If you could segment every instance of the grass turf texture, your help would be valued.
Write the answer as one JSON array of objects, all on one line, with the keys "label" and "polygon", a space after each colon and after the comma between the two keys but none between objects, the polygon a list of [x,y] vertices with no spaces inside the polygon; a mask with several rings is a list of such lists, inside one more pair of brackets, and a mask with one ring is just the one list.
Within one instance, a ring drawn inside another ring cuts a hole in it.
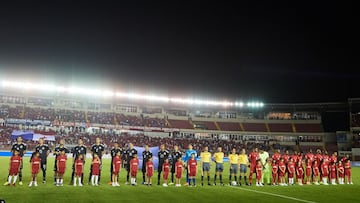
[{"label": "grass turf texture", "polygon": [[[173,186],[165,187],[154,185],[157,181],[157,173],[155,170],[152,187],[141,185],[135,186],[125,185],[126,175],[126,171],[122,170],[120,176],[120,187],[113,187],[107,184],[110,179],[109,166],[110,160],[104,159],[101,181],[101,185],[97,187],[90,186],[86,184],[82,187],[76,187],[69,185],[71,173],[71,160],[68,160],[68,166],[65,175],[63,187],[57,187],[53,185],[53,167],[54,159],[49,158],[47,168],[47,183],[42,185],[42,171],[38,176],[39,187],[28,187],[30,179],[30,169],[29,158],[24,158],[23,181],[24,185],[20,186],[17,183],[16,187],[0,186],[0,199],[4,199],[8,203],[34,202],[39,203],[43,202],[64,203],[74,202],[78,203],[85,202],[154,202],[158,203],[167,202],[204,202],[208,203],[215,202],[276,202],[276,203],[289,202],[360,202],[360,168],[353,168],[352,171],[354,185],[343,185],[330,186],[319,185],[321,186],[312,185],[279,187],[267,186],[262,187],[248,186],[235,187],[229,186],[207,186],[201,187],[200,176],[198,172],[197,187],[184,187],[176,188]],[[5,183],[7,178],[9,157],[0,157],[0,170],[1,184]],[[84,183],[87,183],[89,172],[90,160],[86,160]],[[223,177],[224,183],[228,184],[228,164],[225,162],[225,169]],[[137,176],[138,182],[142,182],[142,175],[140,171]],[[211,169],[211,180],[213,183],[213,178],[214,164]],[[185,183],[184,177],[181,183]]]}]

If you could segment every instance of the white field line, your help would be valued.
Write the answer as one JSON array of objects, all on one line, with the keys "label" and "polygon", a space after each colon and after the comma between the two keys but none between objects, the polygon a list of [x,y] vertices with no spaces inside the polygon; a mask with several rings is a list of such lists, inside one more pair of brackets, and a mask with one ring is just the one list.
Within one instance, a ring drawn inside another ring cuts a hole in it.
[{"label": "white field line", "polygon": [[227,186],[234,189],[245,190],[243,191],[248,191],[256,193],[268,195],[282,198],[287,199],[294,200],[300,202],[311,203],[315,203],[317,202],[305,200],[297,198],[284,195],[277,194],[266,192],[260,191],[249,189],[244,188],[240,187],[235,187]]}]

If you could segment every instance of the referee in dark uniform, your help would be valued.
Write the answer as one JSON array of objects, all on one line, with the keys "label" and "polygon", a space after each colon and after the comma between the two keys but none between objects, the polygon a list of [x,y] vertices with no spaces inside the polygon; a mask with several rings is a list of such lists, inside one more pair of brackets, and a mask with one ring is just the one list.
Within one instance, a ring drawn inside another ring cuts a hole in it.
[{"label": "referee in dark uniform", "polygon": [[174,184],[174,179],[175,169],[175,165],[178,159],[178,158],[182,157],[182,153],[179,150],[178,146],[176,144],[174,147],[174,150],[171,154],[171,179],[172,183],[170,184]]},{"label": "referee in dark uniform", "polygon": [[130,183],[129,182],[130,172],[130,160],[135,156],[133,155],[137,154],[137,150],[134,147],[132,143],[129,143],[128,147],[130,147],[124,152],[125,156],[126,163],[125,165],[127,172],[127,180],[126,184]]},{"label": "referee in dark uniform", "polygon": [[57,172],[57,158],[59,154],[63,151],[65,151],[66,154],[70,152],[69,151],[65,146],[65,140],[63,139],[61,139],[58,146],[56,147],[55,147],[53,155],[55,156],[54,167],[54,184],[56,184],[56,180],[58,175]]},{"label": "referee in dark uniform", "polygon": [[[73,156],[73,158],[72,173],[70,185],[74,184],[73,183],[75,172],[75,161],[81,153],[82,156],[83,154],[84,161],[84,165],[85,163],[87,150],[86,146],[83,145],[83,141],[80,137],[78,140],[78,145],[74,147],[73,152],[72,150]],[[82,172],[82,178],[81,176],[82,185],[83,183],[84,176]]]},{"label": "referee in dark uniform", "polygon": [[147,145],[145,145],[145,149],[142,154],[143,160],[142,166],[142,170],[143,184],[146,184],[145,178],[146,170],[146,164],[149,159],[152,158],[153,155],[151,151],[149,151],[149,146]]},{"label": "referee in dark uniform", "polygon": [[[97,154],[100,159],[102,165],[102,155],[105,149],[105,146],[104,145],[100,143],[100,139],[98,136],[95,141],[95,145],[94,143],[91,147],[91,153],[93,158],[95,153],[96,154]],[[91,179],[92,169],[92,165],[90,168],[89,182],[90,184]],[[98,182],[100,185],[101,169],[101,164],[100,167],[100,171],[99,175]]]},{"label": "referee in dark uniform", "polygon": [[[11,150],[11,151],[13,155],[15,151],[17,151],[19,152],[19,156],[22,157],[23,157],[25,153],[27,148],[26,144],[22,142],[22,137],[20,136],[17,137],[17,142],[13,144]],[[19,185],[23,185],[22,180],[22,174],[23,162],[21,162],[19,174]],[[8,182],[7,182],[5,183],[4,184],[4,185],[8,185]]]},{"label": "referee in dark uniform", "polygon": [[43,173],[43,183],[46,183],[46,174],[47,156],[49,155],[50,151],[50,150],[47,144],[44,144],[44,138],[40,138],[39,140],[39,144],[36,146],[35,151],[36,153],[37,151],[40,155],[41,161],[41,169]]},{"label": "referee in dark uniform", "polygon": [[158,153],[158,161],[159,159],[158,166],[158,185],[160,185],[160,179],[162,170],[162,166],[166,158],[167,159],[168,159],[170,154],[168,150],[165,149],[165,145],[163,143],[160,147],[160,151]]},{"label": "referee in dark uniform", "polygon": [[110,181],[112,181],[108,184],[110,184],[115,181],[112,180],[113,168],[113,160],[117,153],[123,154],[123,150],[119,147],[119,143],[117,142],[115,142],[113,147],[110,152],[111,156],[110,171]]}]

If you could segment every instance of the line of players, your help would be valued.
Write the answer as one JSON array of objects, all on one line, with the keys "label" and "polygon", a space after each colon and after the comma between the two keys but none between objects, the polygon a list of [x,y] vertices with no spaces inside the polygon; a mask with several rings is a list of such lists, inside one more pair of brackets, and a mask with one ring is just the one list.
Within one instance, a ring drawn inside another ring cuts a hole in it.
[{"label": "line of players", "polygon": [[[234,148],[228,156],[230,167],[229,183],[232,185],[241,185],[243,177],[246,185],[251,185],[253,174],[256,174],[256,185],[261,187],[265,183],[270,184],[270,175],[272,178],[272,184],[284,186],[288,184],[293,185],[295,177],[299,185],[302,185],[304,180],[308,184],[319,184],[319,179],[324,185],[328,184],[328,179],[330,179],[332,184],[344,184],[346,179],[346,184],[352,184],[351,177],[351,164],[348,156],[338,160],[336,151],[332,156],[328,156],[325,151],[323,155],[320,150],[317,150],[317,154],[313,154],[311,150],[304,156],[297,152],[290,156],[287,150],[282,156],[279,149],[270,159],[268,152],[261,150],[259,154],[257,147],[249,155],[247,155],[244,148],[239,155]],[[180,182],[183,170],[186,170],[186,184],[191,186],[191,182],[195,186],[197,168],[196,153],[190,144],[184,156],[176,145],[171,153],[162,144],[158,153],[159,160],[158,169],[157,184],[160,185],[161,173],[163,173],[163,186],[168,186],[168,182],[169,174],[171,173],[171,184],[174,184],[174,175],[176,179],[176,186],[181,186]],[[139,161],[137,158],[137,152],[133,145],[130,143],[127,150],[120,148],[118,143],[114,143],[114,147],[111,150],[111,180],[110,184],[113,186],[119,186],[118,175],[122,167],[125,167],[127,172],[126,185],[130,181],[131,185],[136,185],[136,178]],[[208,185],[212,185],[210,182],[210,167],[213,159],[215,163],[214,185],[217,185],[217,177],[219,177],[220,185],[224,185],[222,175],[224,168],[223,160],[224,154],[221,147],[212,155],[206,146],[200,155],[201,177],[201,184],[204,185],[204,175],[207,175]],[[29,186],[37,186],[37,175],[41,169],[43,173],[43,183],[46,183],[46,161],[50,151],[49,147],[45,144],[43,139],[40,139],[30,160],[32,177]],[[19,184],[22,185],[22,158],[26,149],[26,145],[22,142],[22,138],[18,137],[16,142],[12,147],[13,155],[10,160],[8,181],[4,185],[14,185],[19,175]],[[84,178],[84,167],[87,148],[83,143],[82,139],[78,139],[78,144],[72,151],[73,155],[71,184],[82,186]],[[99,185],[101,173],[102,154],[106,148],[100,143],[100,139],[96,138],[95,144],[91,146],[92,159],[89,177],[89,183],[95,186]],[[60,140],[60,144],[54,150],[55,159],[54,166],[54,181],[57,186],[63,186],[63,178],[66,168],[67,154],[69,151],[65,146],[64,140]],[[154,172],[154,166],[151,153],[146,145],[142,155],[143,160],[142,174],[143,184],[151,185]],[[249,183],[246,176],[248,167],[250,167],[249,176]],[[239,182],[237,179],[238,170],[240,170]],[[284,181],[286,176],[289,181]],[[169,157],[171,157],[173,161],[169,161]],[[303,167],[305,163],[305,172]]]}]

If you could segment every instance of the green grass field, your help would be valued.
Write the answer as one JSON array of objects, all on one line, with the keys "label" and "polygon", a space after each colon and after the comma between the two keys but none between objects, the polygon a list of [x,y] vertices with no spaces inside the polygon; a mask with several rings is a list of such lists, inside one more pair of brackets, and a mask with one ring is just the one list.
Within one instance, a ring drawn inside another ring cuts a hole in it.
[{"label": "green grass field", "polygon": [[[109,181],[109,160],[104,160],[101,181],[101,185],[97,187],[86,185],[83,187],[76,187],[69,185],[71,172],[70,161],[68,159],[68,167],[65,174],[64,187],[57,187],[53,185],[53,159],[49,158],[46,184],[41,184],[41,172],[38,178],[39,186],[29,188],[28,185],[30,179],[29,164],[29,158],[25,158],[24,162],[23,179],[24,185],[14,187],[0,186],[0,199],[5,199],[7,203],[35,202],[39,203],[43,202],[64,203],[74,202],[78,203],[85,202],[155,202],[159,203],[166,202],[205,202],[209,203],[214,202],[218,203],[223,202],[274,202],[278,203],[287,202],[360,202],[360,168],[353,168],[352,172],[354,185],[318,186],[313,185],[309,186],[294,186],[280,187],[266,186],[262,187],[248,186],[235,187],[227,186],[207,186],[201,187],[199,177],[197,181],[197,187],[184,187],[176,188],[172,186],[165,188],[161,186],[154,185],[150,187],[142,185],[132,186],[124,184],[126,177],[125,170],[123,170],[120,176],[120,187],[113,187],[107,184]],[[5,182],[8,171],[8,157],[0,157],[0,176],[3,184]],[[85,169],[85,180],[88,180],[89,161],[87,161]],[[228,183],[228,176],[227,163],[225,166],[224,181]],[[156,171],[152,182],[156,182],[157,175]],[[138,181],[141,181],[141,172],[138,175]],[[184,178],[183,183],[186,183]]]}]

